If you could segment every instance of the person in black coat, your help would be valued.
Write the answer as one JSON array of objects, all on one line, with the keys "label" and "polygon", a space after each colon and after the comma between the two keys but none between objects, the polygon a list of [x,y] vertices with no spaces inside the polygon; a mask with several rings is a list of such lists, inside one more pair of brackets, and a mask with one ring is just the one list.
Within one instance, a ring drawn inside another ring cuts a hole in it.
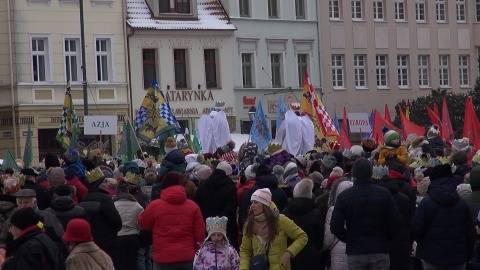
[{"label": "person in black coat", "polygon": [[256,172],[255,185],[245,191],[244,195],[241,202],[239,212],[239,220],[240,228],[243,229],[243,224],[246,220],[251,203],[251,196],[256,190],[264,188],[269,188],[272,195],[272,200],[276,205],[278,210],[281,211],[287,206],[288,202],[287,196],[283,190],[278,187],[278,181],[275,175],[271,174],[271,170],[269,169],[267,165],[262,163],[257,167]]},{"label": "person in black coat", "polygon": [[54,198],[49,208],[44,210],[55,215],[61,223],[65,232],[68,222],[71,220],[77,218],[83,219],[89,221],[88,217],[85,210],[81,206],[76,206],[72,197],[72,187],[67,185],[60,185],[54,188]]},{"label": "person in black coat", "polygon": [[445,164],[435,166],[430,173],[430,178],[431,182],[428,190],[428,194],[419,204],[413,218],[410,229],[412,238],[417,241],[417,256],[422,260],[424,267],[450,267],[442,269],[464,269],[466,263],[472,259],[473,255],[474,239],[474,226],[470,212],[467,203],[460,197],[456,191],[455,181],[449,164]]},{"label": "person in black coat", "polygon": [[36,194],[37,204],[39,210],[44,210],[49,207],[52,199],[48,190],[44,187],[40,185],[35,182],[35,177],[39,176],[38,175],[32,168],[26,168],[21,170],[21,174],[25,175],[25,182],[22,188],[23,189],[30,189],[35,190]]},{"label": "person in black coat", "polygon": [[472,168],[468,165],[468,157],[466,152],[462,151],[458,151],[451,156],[451,161],[452,165],[455,169],[453,175],[453,177],[455,181],[455,186],[465,183],[465,175],[469,173],[471,173],[470,172]]},{"label": "person in black coat", "polygon": [[97,167],[86,175],[90,185],[88,192],[83,198],[79,206],[84,208],[89,218],[94,242],[111,257],[116,269],[120,269],[119,261],[120,261],[117,255],[118,251],[118,244],[117,233],[122,229],[122,221],[120,215],[115,206],[112,199],[108,196],[108,192],[98,187],[101,184],[105,178],[102,171]]},{"label": "person in black coat", "polygon": [[237,196],[235,183],[229,177],[232,173],[232,168],[226,161],[221,161],[208,180],[206,181],[198,187],[194,200],[201,210],[203,218],[205,219],[209,217],[224,216],[228,217],[227,228],[227,237],[230,243],[233,246],[238,249],[238,232],[236,220],[237,206]]},{"label": "person in black coat", "polygon": [[321,262],[319,254],[322,247],[324,236],[324,221],[320,212],[316,207],[312,197],[313,181],[310,179],[303,179],[295,185],[293,192],[294,198],[290,200],[287,207],[281,212],[296,223],[308,236],[308,241],[306,246],[291,261],[291,270],[316,269],[320,269],[321,265]]},{"label": "person in black coat", "polygon": [[394,181],[398,186],[400,192],[408,197],[410,204],[412,217],[416,208],[416,204],[417,194],[416,188],[413,187],[409,181],[407,182],[405,175],[407,171],[408,171],[404,165],[398,162],[394,162],[389,165],[388,177],[394,180]]},{"label": "person in black coat", "polygon": [[389,255],[390,259],[390,270],[402,270],[409,269],[410,265],[411,248],[411,244],[409,232],[409,227],[413,215],[409,198],[404,194],[400,192],[400,189],[397,183],[397,179],[393,179],[387,176],[385,176],[377,182],[378,185],[383,187],[390,191],[401,216],[403,219],[403,226],[394,238],[392,242]]},{"label": "person in black coat", "polygon": [[403,226],[403,220],[389,191],[384,188],[374,184],[371,178],[372,174],[372,165],[366,158],[360,158],[355,161],[352,170],[352,174],[354,181],[353,187],[349,188],[338,195],[332,215],[330,226],[331,232],[341,241],[346,243],[346,251],[349,267],[375,267],[379,269],[386,269],[390,266],[389,257],[389,251],[391,242]]}]

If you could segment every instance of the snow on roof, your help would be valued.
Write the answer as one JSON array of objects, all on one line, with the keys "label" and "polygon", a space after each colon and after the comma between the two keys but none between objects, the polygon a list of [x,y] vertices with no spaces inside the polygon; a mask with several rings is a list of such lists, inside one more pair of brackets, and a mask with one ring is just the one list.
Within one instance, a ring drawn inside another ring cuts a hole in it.
[{"label": "snow on roof", "polygon": [[127,23],[132,27],[136,29],[176,30],[236,30],[236,27],[230,22],[227,14],[219,0],[197,0],[198,18],[197,20],[177,20],[155,19],[148,6],[145,0],[127,0]]}]

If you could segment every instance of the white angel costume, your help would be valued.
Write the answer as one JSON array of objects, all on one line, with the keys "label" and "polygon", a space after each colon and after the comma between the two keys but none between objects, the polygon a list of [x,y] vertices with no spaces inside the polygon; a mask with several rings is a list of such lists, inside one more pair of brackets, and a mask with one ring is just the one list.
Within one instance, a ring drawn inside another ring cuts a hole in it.
[{"label": "white angel costume", "polygon": [[295,156],[302,155],[309,151],[313,149],[314,143],[314,126],[312,122],[308,116],[297,116],[293,110],[290,110],[285,113],[285,118],[278,130],[275,140],[281,144],[283,149]]},{"label": "white angel costume", "polygon": [[224,145],[231,140],[230,130],[226,116],[225,111],[219,110],[221,111],[213,111],[208,115],[204,115],[200,117],[197,123],[197,133],[199,137],[203,153],[213,153],[220,147]]}]

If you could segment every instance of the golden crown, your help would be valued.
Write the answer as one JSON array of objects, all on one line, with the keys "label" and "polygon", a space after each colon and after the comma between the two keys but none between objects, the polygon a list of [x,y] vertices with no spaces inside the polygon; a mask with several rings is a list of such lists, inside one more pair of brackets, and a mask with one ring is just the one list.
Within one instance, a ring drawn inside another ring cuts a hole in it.
[{"label": "golden crown", "polygon": [[290,108],[291,106],[291,109],[295,111],[300,110],[301,106],[300,103],[291,103]]},{"label": "golden crown", "polygon": [[140,184],[141,179],[140,175],[132,173],[130,171],[126,173],[125,178],[126,181],[131,184],[137,186]]},{"label": "golden crown", "polygon": [[89,183],[92,183],[104,177],[105,177],[103,173],[99,167],[96,167],[96,168],[92,170],[87,172],[86,175],[87,179]]},{"label": "golden crown", "polygon": [[206,219],[206,229],[209,234],[213,232],[221,232],[225,234],[227,227],[228,218],[224,216],[220,217],[216,216],[217,217],[210,217]]},{"label": "golden crown", "polygon": [[380,165],[378,166],[373,166],[373,169],[372,178],[378,180],[382,178],[383,176],[388,174],[388,168],[389,167]]},{"label": "golden crown", "polygon": [[268,144],[268,148],[267,149],[269,153],[273,153],[277,151],[278,150],[282,149],[282,144],[276,142],[272,142]]}]

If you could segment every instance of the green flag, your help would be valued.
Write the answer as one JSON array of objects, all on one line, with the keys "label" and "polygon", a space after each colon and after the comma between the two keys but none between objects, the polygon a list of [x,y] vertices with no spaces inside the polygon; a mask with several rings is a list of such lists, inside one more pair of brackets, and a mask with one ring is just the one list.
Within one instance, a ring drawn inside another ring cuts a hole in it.
[{"label": "green flag", "polygon": [[136,155],[137,151],[141,150],[140,146],[137,139],[135,135],[135,133],[129,121],[129,120],[125,121],[124,120],[123,127],[121,146],[121,154],[122,162],[130,161],[136,158]]},{"label": "green flag", "polygon": [[32,133],[30,125],[30,123],[29,122],[28,127],[27,136],[25,144],[24,152],[23,157],[24,167],[26,168],[30,168],[32,160],[33,160],[32,145]]},{"label": "green flag", "polygon": [[73,129],[72,134],[70,138],[69,147],[71,149],[75,149],[77,146],[78,136],[80,133],[80,131],[78,127],[78,123],[74,123],[73,125]]},{"label": "green flag", "polygon": [[19,171],[19,169],[14,157],[13,156],[8,148],[6,151],[6,153],[2,166],[2,170],[4,170],[7,168],[11,168],[17,171]]},{"label": "green flag", "polygon": [[196,134],[196,128],[194,127],[192,127],[193,143],[193,151],[196,153],[201,153],[202,151],[201,145],[199,140]]}]

